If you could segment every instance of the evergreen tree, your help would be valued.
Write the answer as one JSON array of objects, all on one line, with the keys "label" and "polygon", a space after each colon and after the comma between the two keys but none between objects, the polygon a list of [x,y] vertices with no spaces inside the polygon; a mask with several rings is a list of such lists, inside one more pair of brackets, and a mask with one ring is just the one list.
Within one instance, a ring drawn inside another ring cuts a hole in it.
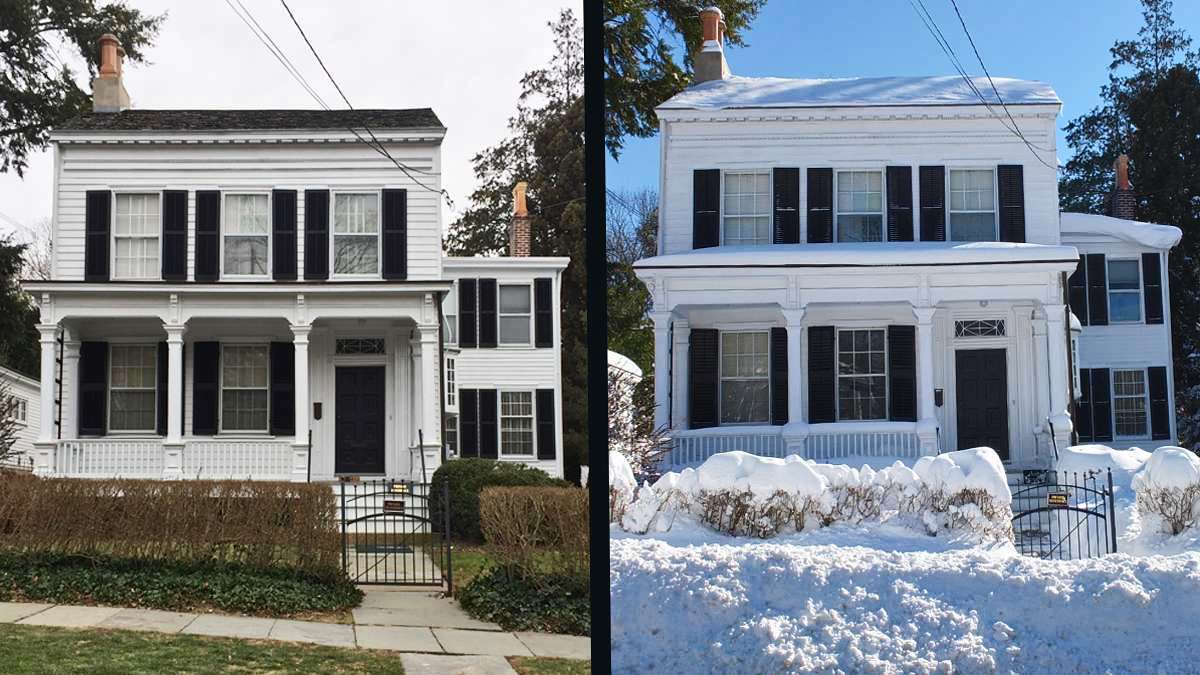
[{"label": "evergreen tree", "polygon": [[26,245],[15,243],[11,237],[0,238],[0,365],[37,378],[40,372],[39,336],[35,326],[38,322],[39,312],[29,296],[19,287],[20,273],[23,268]]}]

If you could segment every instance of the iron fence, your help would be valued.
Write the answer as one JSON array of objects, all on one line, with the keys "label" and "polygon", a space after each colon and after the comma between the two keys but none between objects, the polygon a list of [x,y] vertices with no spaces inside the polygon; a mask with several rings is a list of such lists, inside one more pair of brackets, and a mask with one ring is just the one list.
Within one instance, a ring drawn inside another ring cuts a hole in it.
[{"label": "iron fence", "polygon": [[1012,506],[1014,513],[1012,521],[1015,545],[1022,554],[1043,559],[1074,559],[1098,557],[1116,552],[1117,541],[1111,470],[1102,473],[1098,471],[1085,472],[1033,471],[1024,473],[1014,486]]},{"label": "iron fence", "polygon": [[[430,507],[431,484],[397,480],[372,480],[368,481],[344,481],[340,483],[340,501],[343,567],[351,580],[358,584],[415,585],[443,585],[448,593],[453,591],[449,508],[443,508],[441,527],[436,527]],[[449,503],[449,484],[445,483],[440,487],[443,506]]]}]

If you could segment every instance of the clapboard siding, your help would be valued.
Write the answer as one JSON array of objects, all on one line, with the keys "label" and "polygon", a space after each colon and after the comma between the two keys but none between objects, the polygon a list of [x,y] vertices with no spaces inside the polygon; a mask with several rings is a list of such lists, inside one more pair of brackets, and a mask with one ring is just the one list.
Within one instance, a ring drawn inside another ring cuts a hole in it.
[{"label": "clapboard siding", "polygon": [[[386,159],[359,145],[162,145],[158,146],[60,145],[61,168],[58,180],[54,273],[55,279],[82,280],[84,256],[84,197],[87,189],[185,189],[189,191],[188,214],[189,232],[188,279],[194,279],[195,189],[239,190],[302,189],[316,187],[334,190],[401,188],[408,189],[408,279],[413,280],[437,279],[441,274],[441,252],[440,195],[420,187]],[[416,145],[389,144],[389,150],[400,162],[423,171],[438,171],[440,147],[427,143]],[[298,269],[303,269],[303,199],[298,199]],[[440,177],[417,174],[425,185],[440,187]]]}]

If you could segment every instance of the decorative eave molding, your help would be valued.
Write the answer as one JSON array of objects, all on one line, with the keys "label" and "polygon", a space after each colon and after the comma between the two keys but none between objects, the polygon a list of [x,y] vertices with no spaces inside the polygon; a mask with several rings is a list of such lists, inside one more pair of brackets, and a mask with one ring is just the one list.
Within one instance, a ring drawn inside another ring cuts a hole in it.
[{"label": "decorative eave molding", "polygon": [[[61,144],[107,145],[112,144],[143,145],[207,145],[306,144],[361,144],[362,140],[347,131],[331,130],[238,130],[222,132],[216,131],[170,131],[166,130],[134,131],[64,130],[51,133],[50,141]],[[425,128],[411,130],[383,132],[373,130],[375,136],[380,142],[395,144],[440,144],[445,136],[445,128]]]},{"label": "decorative eave molding", "polygon": [[518,256],[520,257],[504,256],[490,256],[457,257],[447,256],[443,258],[443,270],[468,270],[472,271],[516,269],[554,271],[566,268],[570,262],[570,257]]},{"label": "decorative eave molding", "polygon": [[[947,134],[943,131],[892,131],[884,132],[873,130],[859,133],[853,132],[777,133],[749,133],[725,134],[717,133],[705,134],[669,135],[667,139],[672,146],[705,145],[710,146],[714,143],[741,143],[749,141],[771,143],[789,141],[849,141],[853,142],[866,141],[908,142],[913,143],[946,142]],[[953,143],[976,142],[1004,142],[1019,141],[1010,131],[999,129],[995,131],[973,131],[957,133],[953,139]],[[1032,142],[1052,143],[1054,139],[1052,135],[1035,132],[1031,130],[1021,131]]]},{"label": "decorative eave molding", "polygon": [[[931,106],[884,106],[785,108],[733,108],[713,110],[685,109],[660,109],[656,111],[660,119],[667,122],[801,122],[856,121],[937,120],[969,120],[996,119],[996,114],[988,110],[970,106]],[[1055,104],[1008,105],[1008,110],[1015,119],[1029,119],[1056,120],[1060,106]]]}]

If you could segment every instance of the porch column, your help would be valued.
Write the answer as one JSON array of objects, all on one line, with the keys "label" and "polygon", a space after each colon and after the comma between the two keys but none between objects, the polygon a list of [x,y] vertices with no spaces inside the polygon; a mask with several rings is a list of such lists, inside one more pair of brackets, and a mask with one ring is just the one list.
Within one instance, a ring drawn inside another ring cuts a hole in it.
[{"label": "porch column", "polygon": [[1046,420],[1050,410],[1049,389],[1048,381],[1050,369],[1047,352],[1047,322],[1044,310],[1035,310],[1032,321],[1033,345],[1033,354],[1035,373],[1035,418],[1034,433],[1037,440],[1037,449],[1038,453],[1049,446],[1049,438],[1050,432]]},{"label": "porch column", "polygon": [[654,325],[655,365],[655,416],[654,425],[656,429],[669,427],[670,423],[671,393],[670,383],[672,375],[672,370],[670,362],[670,344],[669,340],[672,317],[671,312],[653,312],[652,317]]},{"label": "porch column", "polygon": [[309,434],[311,413],[309,407],[309,337],[311,330],[311,324],[292,324],[290,327],[293,334],[294,360],[294,421],[295,435],[292,446],[293,450],[293,460],[292,481],[297,482],[304,482],[308,479],[310,451],[309,444]]},{"label": "porch column", "polygon": [[41,422],[38,439],[36,445],[35,471],[40,475],[50,473],[53,467],[56,436],[54,423],[55,417],[56,372],[57,324],[37,324],[41,351],[40,374],[40,416]]},{"label": "porch column", "polygon": [[77,436],[78,428],[79,365],[81,343],[68,331],[64,345],[63,362],[61,376],[63,380],[63,400],[61,404],[61,429],[57,436],[61,438],[73,438]]},{"label": "porch column", "polygon": [[676,429],[686,429],[688,425],[689,414],[688,401],[686,394],[689,384],[688,379],[688,348],[690,336],[690,326],[688,321],[684,319],[676,319],[671,330],[673,337],[671,349],[671,369],[668,381],[671,385],[672,400],[670,405],[671,413],[671,428]]},{"label": "porch column", "polygon": [[[420,344],[421,392],[420,428],[423,432],[421,452],[425,454],[425,466],[433,470],[440,465],[442,443],[440,429],[440,367],[438,329],[437,324],[423,324],[418,326]],[[423,482],[429,480],[430,476],[421,476]]]},{"label": "porch column", "polygon": [[1068,397],[1069,382],[1068,371],[1066,309],[1065,304],[1048,304],[1043,306],[1046,313],[1048,366],[1049,366],[1049,396],[1050,402],[1049,419],[1053,432],[1054,441],[1059,449],[1069,447],[1073,429],[1073,424],[1069,414]]},{"label": "porch column", "polygon": [[917,432],[922,455],[934,455],[938,453],[938,425],[934,395],[933,380],[933,317],[936,311],[934,307],[914,307],[913,311],[916,318],[917,368]]},{"label": "porch column", "polygon": [[183,460],[182,456],[183,450],[182,424],[183,398],[182,386],[183,380],[183,341],[186,325],[165,325],[167,348],[167,425],[164,443],[163,479],[178,479],[182,477]]},{"label": "porch column", "polygon": [[787,334],[787,355],[788,375],[787,379],[788,411],[788,423],[782,430],[788,453],[805,456],[805,444],[810,430],[805,418],[804,383],[803,375],[805,371],[802,353],[803,318],[805,314],[805,308],[783,310]]}]

